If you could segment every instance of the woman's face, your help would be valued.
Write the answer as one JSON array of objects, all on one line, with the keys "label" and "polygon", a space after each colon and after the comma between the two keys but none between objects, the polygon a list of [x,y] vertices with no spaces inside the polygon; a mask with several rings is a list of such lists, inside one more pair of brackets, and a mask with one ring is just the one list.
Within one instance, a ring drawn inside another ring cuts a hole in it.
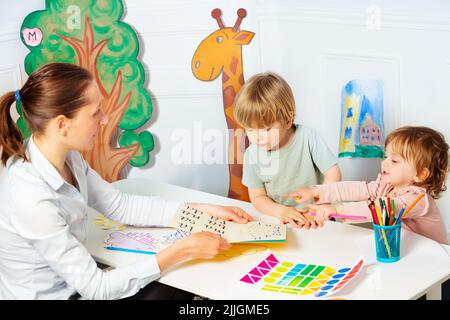
[{"label": "woman's face", "polygon": [[85,92],[88,104],[79,109],[79,110],[73,118],[68,121],[70,125],[67,134],[66,140],[69,144],[69,148],[80,152],[90,150],[93,148],[96,137],[102,125],[106,125],[108,121],[107,117],[104,114],[101,109],[101,96],[98,88],[96,84],[92,83]]}]

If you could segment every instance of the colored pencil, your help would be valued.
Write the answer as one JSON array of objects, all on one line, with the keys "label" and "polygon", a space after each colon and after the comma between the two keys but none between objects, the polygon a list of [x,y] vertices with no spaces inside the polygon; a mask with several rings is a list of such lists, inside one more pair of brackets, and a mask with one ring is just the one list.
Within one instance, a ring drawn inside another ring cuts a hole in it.
[{"label": "colored pencil", "polygon": [[[393,257],[392,256],[389,244],[385,230],[381,228],[381,232],[386,248],[387,249],[389,258]],[[374,205],[378,217],[379,223],[380,226],[384,226],[382,218],[380,214],[380,212],[376,206],[377,205]],[[380,206],[382,210],[383,208],[383,202],[381,198],[379,198]]]},{"label": "colored pencil", "polygon": [[395,224],[398,224],[404,214],[405,210],[405,207],[403,207],[400,212],[398,216]]},{"label": "colored pencil", "polygon": [[423,193],[419,195],[413,202],[405,211],[403,214],[403,217],[407,215],[412,208],[426,195]]},{"label": "colored pencil", "polygon": [[389,204],[388,206],[388,202],[387,198],[385,201],[383,198],[383,203],[385,211],[385,225],[388,226],[389,226],[390,215]]},{"label": "colored pencil", "polygon": [[380,220],[379,222],[378,216],[376,210],[375,202],[372,199],[371,205],[371,209],[374,216],[375,217],[374,222],[379,225],[380,225]]},{"label": "colored pencil", "polygon": [[339,214],[333,214],[332,217],[336,218],[340,218],[354,220],[366,220],[366,217],[364,216],[349,215]]},{"label": "colored pencil", "polygon": [[368,200],[369,204],[368,202],[368,207],[372,216],[373,221],[376,225],[377,223],[376,215],[373,209],[372,204],[370,201],[371,200]]},{"label": "colored pencil", "polygon": [[383,222],[380,214],[380,211],[379,211],[377,206],[375,205],[374,205],[376,213],[378,218],[379,224],[381,226],[383,226]]},{"label": "colored pencil", "polygon": [[[392,256],[388,240],[384,229],[382,229],[383,238],[386,246],[386,250],[387,248],[389,258],[393,257]],[[392,234],[394,234],[393,232]]]},{"label": "colored pencil", "polygon": [[375,215],[373,209],[372,204],[373,203],[369,200],[366,201],[368,202],[367,207],[369,208],[370,212],[371,216],[372,214],[372,219],[374,223],[377,223],[376,214]]},{"label": "colored pencil", "polygon": [[148,251],[138,250],[122,248],[118,247],[107,246],[104,248],[108,250],[119,251],[128,252],[132,253],[149,254],[156,254],[156,252],[152,252]]},{"label": "colored pencil", "polygon": [[[339,218],[355,220],[365,220],[366,218],[365,216],[347,215],[335,213],[333,213],[328,217],[333,218]],[[314,212],[310,212],[309,215],[314,216],[317,214]]]},{"label": "colored pencil", "polygon": [[391,199],[391,210],[390,225],[393,225],[395,217],[395,210],[394,199]]},{"label": "colored pencil", "polygon": [[[389,243],[391,242],[391,238],[390,237],[388,241],[388,238],[384,229],[382,227],[381,229],[382,237],[384,241],[388,254],[389,258],[391,258],[392,257],[390,248]],[[386,222],[380,227],[386,226]],[[386,211],[386,208],[383,208],[384,211]],[[384,217],[386,217],[385,215]]]},{"label": "colored pencil", "polygon": [[388,226],[389,224],[389,212],[387,208],[387,206],[386,204],[384,209],[385,211],[385,225]]},{"label": "colored pencil", "polygon": [[388,208],[388,225],[392,224],[391,223],[392,217],[392,212],[391,201],[389,197],[387,197],[387,200],[386,200]]},{"label": "colored pencil", "polygon": [[388,213],[386,205],[387,204],[383,201],[385,200],[382,200],[383,206],[382,210],[383,214],[383,217],[384,221],[383,219],[384,225],[386,225],[387,227],[388,223]]},{"label": "colored pencil", "polygon": [[[390,248],[389,243],[391,239],[391,237],[388,242],[388,238],[384,229],[382,228],[381,228],[382,240],[383,238],[388,254],[389,258],[391,258],[392,257]],[[386,224],[382,224],[380,226],[382,227]],[[385,210],[384,208],[383,210]]]},{"label": "colored pencil", "polygon": [[[403,207],[400,212],[398,216],[396,221],[395,221],[394,225],[396,225],[401,221],[401,217],[403,216],[405,211],[405,207]],[[395,232],[392,232],[389,238],[389,242],[392,242],[393,234],[394,236]]]}]

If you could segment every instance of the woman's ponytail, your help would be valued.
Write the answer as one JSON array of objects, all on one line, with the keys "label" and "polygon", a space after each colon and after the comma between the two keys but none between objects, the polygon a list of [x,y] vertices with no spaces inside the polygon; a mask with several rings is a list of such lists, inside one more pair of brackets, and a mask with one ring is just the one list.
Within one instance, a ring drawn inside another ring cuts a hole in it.
[{"label": "woman's ponytail", "polygon": [[11,106],[16,100],[16,93],[11,91],[7,93],[0,97],[0,145],[2,148],[1,158],[1,162],[5,165],[8,158],[15,155],[27,160],[23,144],[23,140],[22,135],[18,127],[12,118],[10,112]]}]

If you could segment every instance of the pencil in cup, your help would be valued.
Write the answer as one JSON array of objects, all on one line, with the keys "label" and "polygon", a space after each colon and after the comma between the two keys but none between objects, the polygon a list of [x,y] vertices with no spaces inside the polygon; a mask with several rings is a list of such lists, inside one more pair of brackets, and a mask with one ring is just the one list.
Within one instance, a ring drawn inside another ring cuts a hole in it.
[{"label": "pencil in cup", "polygon": [[400,258],[401,227],[401,222],[392,226],[386,225],[381,226],[373,223],[375,237],[376,253],[376,257],[379,262],[386,263],[390,263],[398,261]]},{"label": "pencil in cup", "polygon": [[[381,257],[382,260],[387,259],[392,259],[392,255],[390,247],[388,240],[388,238],[385,231],[382,227],[383,227],[383,221],[378,209],[375,204],[374,200],[369,200],[369,210],[370,210],[372,214],[375,238],[377,253],[377,260],[378,258],[378,252],[384,252],[388,253],[386,258]],[[384,240],[384,251],[381,251],[381,246],[383,246],[378,244],[378,242],[382,240]],[[381,200],[379,204],[382,204]],[[375,227],[377,226],[381,227],[379,228]],[[380,251],[379,249],[380,246]]]},{"label": "pencil in cup", "polygon": [[389,224],[392,225],[393,225],[393,224],[395,220],[395,206],[394,199],[392,199],[390,200],[391,206],[390,219]]}]

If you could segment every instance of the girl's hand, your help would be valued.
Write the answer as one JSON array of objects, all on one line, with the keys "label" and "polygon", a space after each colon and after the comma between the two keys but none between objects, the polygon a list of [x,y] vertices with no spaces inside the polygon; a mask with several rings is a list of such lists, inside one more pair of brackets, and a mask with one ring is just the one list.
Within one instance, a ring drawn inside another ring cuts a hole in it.
[{"label": "girl's hand", "polygon": [[241,208],[233,206],[223,206],[219,205],[207,204],[187,203],[190,207],[206,212],[213,216],[224,220],[237,222],[238,223],[246,223],[253,220],[253,218]]},{"label": "girl's hand", "polygon": [[325,221],[329,219],[331,215],[331,214],[336,213],[336,207],[332,205],[322,204],[323,205],[310,204],[306,204],[306,206],[310,209],[310,213],[313,212],[315,213],[314,220],[322,227]]},{"label": "girl's hand", "polygon": [[297,203],[300,204],[308,202],[312,200],[315,200],[316,197],[317,199],[319,195],[318,188],[314,187],[309,187],[305,188],[301,188],[294,192],[287,195],[289,197],[294,197]]}]

